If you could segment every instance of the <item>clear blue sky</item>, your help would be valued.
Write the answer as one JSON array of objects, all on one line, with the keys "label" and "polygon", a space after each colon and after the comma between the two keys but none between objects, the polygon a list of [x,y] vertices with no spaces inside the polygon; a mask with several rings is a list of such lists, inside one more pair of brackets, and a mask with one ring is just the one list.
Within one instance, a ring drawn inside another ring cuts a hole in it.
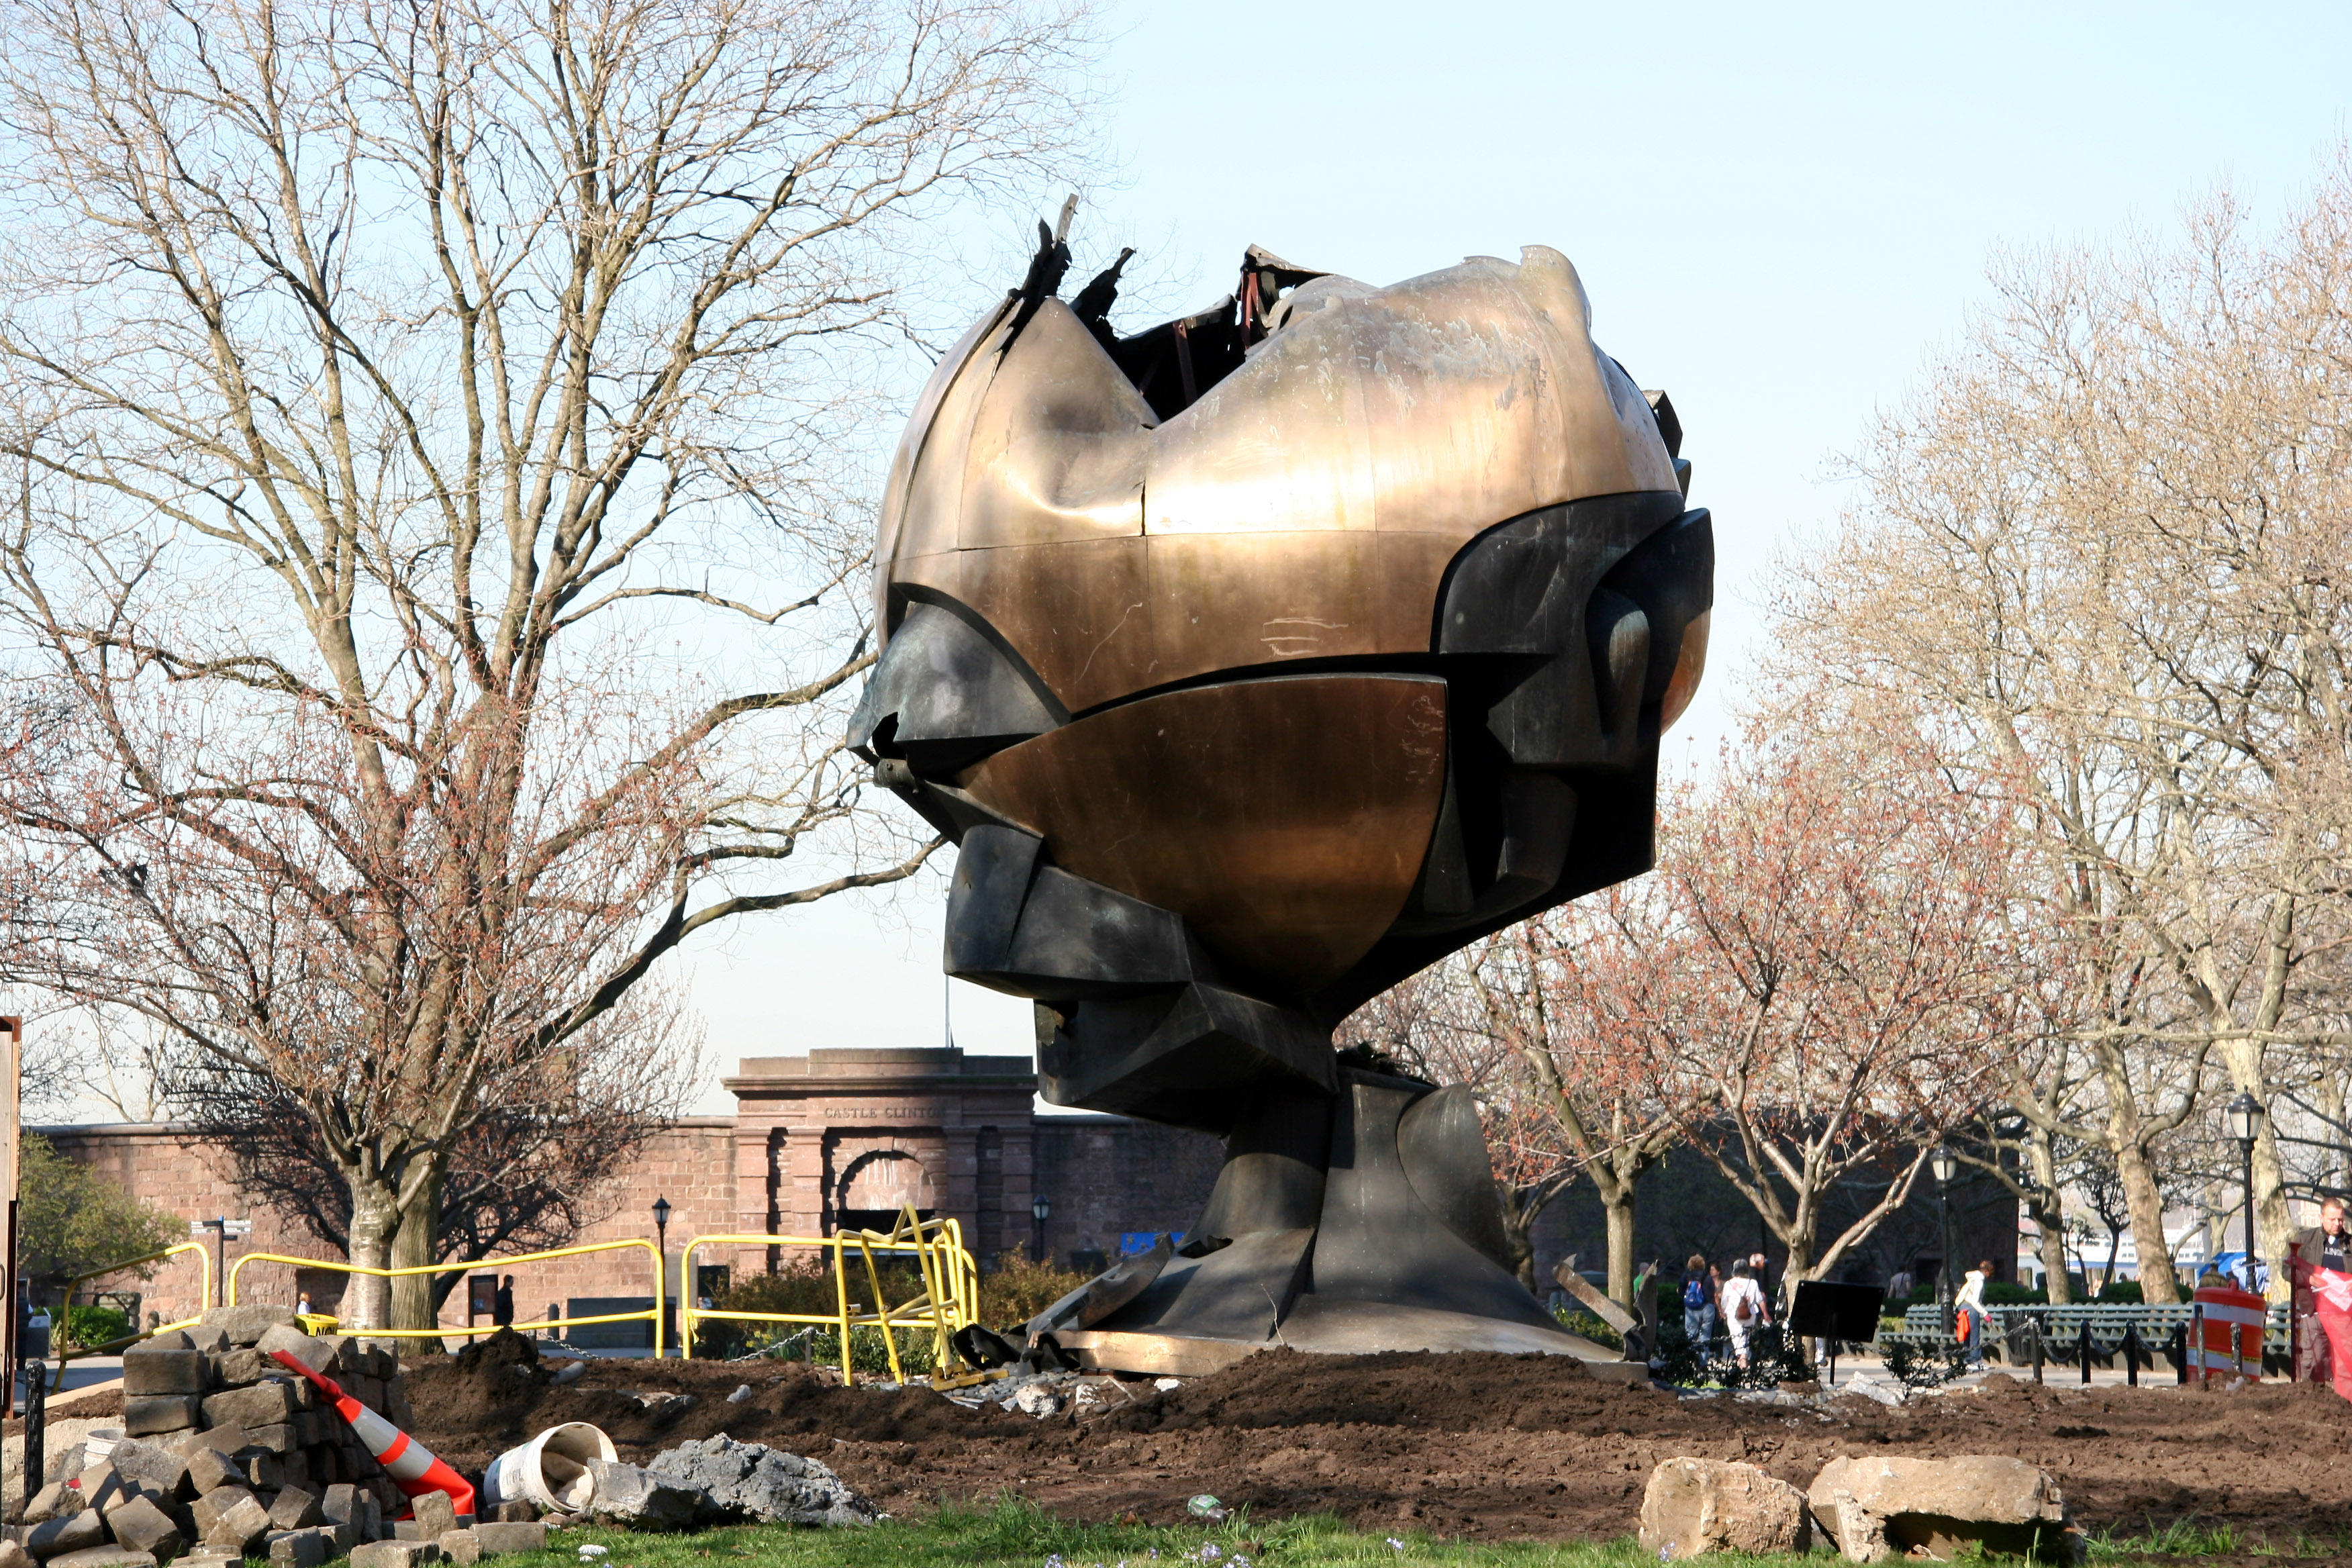
[{"label": "clear blue sky", "polygon": [[[1208,303],[1225,290],[1244,244],[1380,284],[1529,242],[1554,246],[1576,261],[1593,303],[1595,337],[1646,386],[1668,388],[1684,417],[1696,503],[1713,508],[1719,550],[1716,640],[1706,689],[1678,733],[1710,746],[1759,628],[1754,604],[1773,553],[1829,525],[1843,499],[1826,475],[1879,405],[1900,396],[1930,353],[1959,334],[1995,252],[2171,226],[2182,204],[2226,182],[2266,215],[2310,186],[2346,135],[2352,100],[2352,6],[1926,6],[1136,5],[1113,8],[1105,77],[1121,183],[1083,210],[1075,234],[1080,270],[1135,243],[1154,303]],[[841,901],[755,925],[696,953],[697,990],[718,1059],[833,1045],[929,1045],[940,1040],[939,916],[944,886],[933,879],[880,906]],[[968,1050],[1027,1051],[1029,1005],[956,985],[956,1036]],[[1040,215],[1003,214],[1007,253]],[[975,302],[1013,279],[974,277]]]}]

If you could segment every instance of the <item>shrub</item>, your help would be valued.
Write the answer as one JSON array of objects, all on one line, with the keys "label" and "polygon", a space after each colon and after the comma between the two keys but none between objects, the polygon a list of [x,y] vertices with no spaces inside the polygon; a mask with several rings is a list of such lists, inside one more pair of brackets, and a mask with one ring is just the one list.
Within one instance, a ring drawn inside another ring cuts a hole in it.
[{"label": "shrub", "polygon": [[1623,1350],[1623,1340],[1620,1331],[1591,1311],[1564,1306],[1554,1310],[1552,1314],[1566,1331],[1613,1349]]},{"label": "shrub", "polygon": [[[713,1300],[715,1310],[831,1317],[840,1310],[840,1292],[827,1258],[800,1258],[774,1273],[745,1276]],[[830,1346],[832,1361],[838,1364],[838,1336],[805,1324],[703,1320],[696,1326],[695,1352],[698,1358],[726,1359],[788,1344],[790,1359],[827,1360],[824,1353],[811,1355],[808,1349],[821,1340]],[[883,1294],[893,1307],[920,1295],[923,1288],[919,1273],[910,1262],[877,1267]],[[859,1329],[853,1342],[853,1364],[860,1370],[887,1371],[878,1329]],[[875,1311],[874,1287],[860,1258],[853,1253],[847,1260],[848,1300],[858,1312]],[[902,1366],[910,1355],[909,1344],[921,1340],[926,1368],[930,1352],[929,1333],[898,1331]],[[874,1366],[866,1366],[869,1341]]]},{"label": "shrub", "polygon": [[1016,1248],[1000,1254],[994,1269],[982,1276],[980,1317],[982,1323],[1003,1331],[1024,1323],[1044,1309],[1087,1282],[1093,1276],[1034,1261]]},{"label": "shrub", "polygon": [[[58,1289],[71,1278],[96,1268],[155,1253],[189,1237],[184,1218],[146,1203],[88,1168],[60,1154],[39,1134],[26,1133],[22,1140],[18,1233],[19,1256],[25,1276],[38,1287]],[[159,1265],[149,1263],[129,1271],[142,1280],[152,1279]]]},{"label": "shrub", "polygon": [[1893,1342],[1886,1345],[1885,1362],[1887,1371],[1909,1387],[1924,1390],[1940,1387],[1971,1370],[1964,1348],[1956,1342],[1922,1347],[1908,1342]]},{"label": "shrub", "polygon": [[2141,1284],[2136,1280],[2113,1281],[2103,1286],[2095,1298],[2096,1302],[2102,1304],[2143,1304],[2144,1300]]},{"label": "shrub", "polygon": [[64,1324],[65,1337],[79,1346],[91,1347],[106,1344],[129,1336],[134,1330],[129,1316],[118,1308],[98,1305],[79,1305],[66,1309]]}]

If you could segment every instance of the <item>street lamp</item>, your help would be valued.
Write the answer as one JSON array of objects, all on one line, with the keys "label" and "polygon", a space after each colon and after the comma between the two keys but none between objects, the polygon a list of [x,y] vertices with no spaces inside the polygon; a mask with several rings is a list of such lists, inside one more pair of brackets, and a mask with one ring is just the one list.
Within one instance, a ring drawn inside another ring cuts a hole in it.
[{"label": "street lamp", "polygon": [[662,1315],[665,1328],[667,1324],[668,1293],[666,1232],[672,1207],[664,1195],[658,1195],[651,1207],[657,1233],[657,1255],[660,1260],[657,1271],[657,1297],[654,1309]]},{"label": "street lamp", "polygon": [[1046,1260],[1045,1236],[1045,1228],[1051,1213],[1051,1203],[1049,1198],[1042,1193],[1034,1197],[1031,1207],[1035,1230],[1034,1249],[1037,1261],[1042,1264]]},{"label": "street lamp", "polygon": [[1939,1143],[1930,1154],[1930,1166],[1937,1186],[1939,1218],[1939,1245],[1943,1254],[1938,1271],[1937,1290],[1941,1332],[1948,1339],[1953,1334],[1955,1309],[1953,1281],[1954,1251],[1949,1220],[1948,1188],[1958,1171],[1958,1159],[1948,1145]]},{"label": "street lamp", "polygon": [[2265,1108],[2247,1092],[2241,1092],[2224,1110],[2229,1131],[2241,1147],[2245,1213],[2245,1288],[2250,1293],[2255,1290],[2256,1220],[2252,1157],[2266,1115]]}]

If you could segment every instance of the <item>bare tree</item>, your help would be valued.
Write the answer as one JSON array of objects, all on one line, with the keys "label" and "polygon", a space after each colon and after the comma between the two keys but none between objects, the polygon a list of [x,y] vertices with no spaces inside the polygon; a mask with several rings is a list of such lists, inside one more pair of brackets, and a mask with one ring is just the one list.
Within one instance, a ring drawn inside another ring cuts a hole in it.
[{"label": "bare tree", "polygon": [[[9,10],[0,303],[0,450],[15,470],[0,561],[8,673],[52,711],[43,764],[0,776],[14,885],[43,888],[41,921],[9,945],[10,979],[131,1009],[165,1031],[183,1086],[215,1075],[276,1086],[307,1115],[350,1194],[349,1255],[362,1265],[433,1263],[453,1160],[503,1108],[541,1104],[550,1078],[631,1046],[625,1026],[594,1031],[666,952],[711,924],[908,876],[930,851],[863,809],[860,775],[839,746],[842,698],[866,663],[861,422],[877,404],[874,357],[911,323],[901,293],[912,235],[960,195],[1028,188],[1075,143],[1086,16],[1023,0],[867,5],[841,0],[359,0],[359,4],[30,0]],[[358,1324],[429,1321],[426,1281],[390,1293],[362,1278],[349,1306]]]},{"label": "bare tree", "polygon": [[[700,1027],[681,988],[656,973],[545,1061],[535,1081],[484,1112],[448,1152],[432,1261],[450,1263],[452,1271],[432,1276],[432,1301],[436,1310],[462,1275],[462,1266],[499,1254],[560,1247],[613,1212],[621,1195],[619,1178],[689,1104],[705,1067]],[[320,1242],[347,1252],[353,1204],[341,1168],[303,1106],[274,1080],[191,1063],[166,1066],[165,1088],[209,1144],[227,1152],[243,1194],[298,1224]]]},{"label": "bare tree", "polygon": [[1573,934],[1583,921],[1620,923],[1626,907],[1658,896],[1656,889],[1640,881],[1595,893],[1573,916],[1554,911],[1501,932],[1467,955],[1465,974],[1490,1037],[1502,1047],[1528,1119],[1542,1129],[1562,1189],[1580,1173],[1591,1182],[1603,1211],[1609,1296],[1624,1304],[1633,1300],[1637,1183],[1681,1137],[1680,1121],[1660,1095],[1678,1080],[1645,1071],[1643,1056],[1622,1046],[1630,1023],[1612,1010],[1627,991],[1607,966],[1634,955],[1631,947],[1602,943],[1580,952]]},{"label": "bare tree", "polygon": [[[2155,1175],[2141,1154],[2178,1110],[2144,1116],[2131,1084],[2132,1058],[2154,1049],[2210,1050],[2236,1089],[2270,1102],[2280,1054],[2343,1047],[2340,1022],[2314,1015],[2314,990],[2341,984],[2352,723],[2352,613],[2340,564],[2352,551],[2352,169],[2342,161],[2316,194],[2267,242],[2225,196],[2192,212],[2181,243],[2021,257],[2000,268],[1996,302],[1916,396],[1880,423],[1859,460],[1863,495],[1836,548],[1799,568],[1785,622],[1802,664],[1916,700],[1957,763],[2016,793],[2040,867],[2033,882],[2058,938],[2096,949],[2107,1008],[2081,1021],[2075,1037],[2101,1052],[2098,1079],[2152,1300],[2171,1299]],[[2276,1139],[2266,1129],[2254,1162],[2263,1251],[2277,1257],[2288,1224]],[[2200,1061],[2171,1077],[2191,1096],[2200,1089]]]},{"label": "bare tree", "polygon": [[[1801,723],[1759,720],[1706,784],[1683,788],[1663,804],[1654,895],[1572,905],[1558,949],[1633,1068],[1654,1080],[1645,1094],[1754,1209],[1788,1254],[1786,1286],[1823,1277],[1906,1202],[1937,1136],[1982,1103],[1995,1049],[2012,1038],[1999,923],[2005,848],[1999,829],[1930,765],[1931,754],[1875,726],[1822,726],[1870,741],[1867,751],[1799,738],[1818,716]],[[1825,1201],[1835,1189],[1890,1170],[1893,1179],[1835,1235],[1823,1235]]]}]

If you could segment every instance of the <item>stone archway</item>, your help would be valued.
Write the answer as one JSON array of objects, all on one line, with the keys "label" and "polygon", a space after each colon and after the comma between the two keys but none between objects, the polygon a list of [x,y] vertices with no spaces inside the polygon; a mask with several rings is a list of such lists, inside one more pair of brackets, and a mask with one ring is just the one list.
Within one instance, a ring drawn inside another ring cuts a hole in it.
[{"label": "stone archway", "polygon": [[938,1201],[930,1172],[917,1155],[901,1148],[871,1149],[857,1155],[841,1171],[834,1204],[840,1228],[889,1229],[904,1207],[910,1205],[927,1218],[936,1213]]}]

